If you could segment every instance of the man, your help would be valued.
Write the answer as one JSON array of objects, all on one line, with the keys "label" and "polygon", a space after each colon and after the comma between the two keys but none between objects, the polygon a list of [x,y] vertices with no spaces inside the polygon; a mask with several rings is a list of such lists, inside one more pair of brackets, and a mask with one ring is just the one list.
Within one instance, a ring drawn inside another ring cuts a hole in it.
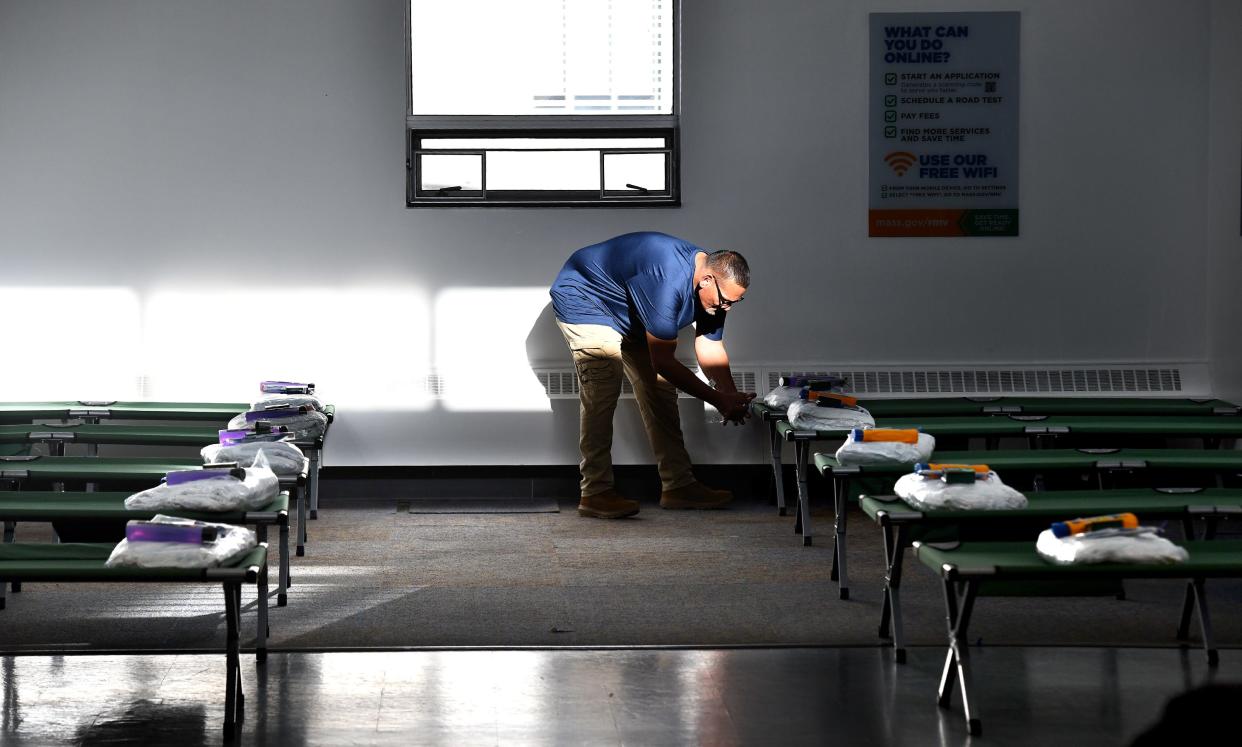
[{"label": "man", "polygon": [[[573,357],[580,384],[580,515],[599,518],[620,518],[638,513],[640,504],[615,492],[611,460],[612,422],[625,374],[633,386],[647,435],[655,454],[662,485],[661,508],[674,509],[722,508],[732,500],[731,492],[707,488],[694,478],[679,424],[677,388],[716,407],[724,423],[745,423],[752,394],[736,391],[722,337],[726,311],[741,301],[750,283],[748,264],[740,254],[730,251],[709,252],[679,238],[656,232],[629,233],[576,251],[567,261],[551,287],[554,312]],[[675,358],[678,330],[695,325],[695,352],[700,368],[713,385],[706,384]]]}]

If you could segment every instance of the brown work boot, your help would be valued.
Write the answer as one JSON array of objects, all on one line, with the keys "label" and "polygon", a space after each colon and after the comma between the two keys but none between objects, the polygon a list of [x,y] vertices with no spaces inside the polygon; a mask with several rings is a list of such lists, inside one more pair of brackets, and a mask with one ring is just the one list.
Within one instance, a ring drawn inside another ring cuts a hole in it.
[{"label": "brown work boot", "polygon": [[578,515],[604,519],[616,519],[635,515],[640,511],[638,501],[625,499],[612,488],[601,493],[581,497],[578,509]]},{"label": "brown work boot", "polygon": [[733,495],[730,491],[712,489],[697,481],[688,485],[663,492],[660,501],[661,508],[668,509],[719,509],[727,506],[733,501]]}]

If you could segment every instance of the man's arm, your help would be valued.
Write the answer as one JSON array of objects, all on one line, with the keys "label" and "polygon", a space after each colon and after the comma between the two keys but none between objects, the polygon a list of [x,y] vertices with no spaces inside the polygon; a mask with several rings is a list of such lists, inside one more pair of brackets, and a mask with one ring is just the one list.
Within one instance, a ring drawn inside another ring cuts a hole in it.
[{"label": "man's arm", "polygon": [[[703,334],[695,337],[695,352],[700,368],[704,374],[714,385],[717,391],[735,397],[742,397],[742,402],[747,403],[755,397],[754,393],[737,392],[729,364],[728,354],[723,341],[711,339]],[[723,423],[730,421],[741,424],[749,414],[749,407],[743,403],[741,418],[731,416],[722,410]]]},{"label": "man's arm", "polygon": [[[727,390],[715,389],[703,382],[691,371],[677,360],[675,356],[677,341],[658,338],[647,332],[647,341],[653,367],[658,375],[662,376],[679,389],[708,403],[715,407],[727,421],[743,422],[748,414],[748,403],[753,396],[734,391],[731,375],[728,379]],[[727,372],[727,355],[724,365]],[[698,350],[698,344],[696,340],[696,355]]]},{"label": "man's arm", "polygon": [[700,368],[708,380],[714,383],[716,389],[723,392],[736,392],[736,388],[734,383],[729,365],[729,359],[723,341],[714,340],[702,335],[695,338],[695,352]]}]

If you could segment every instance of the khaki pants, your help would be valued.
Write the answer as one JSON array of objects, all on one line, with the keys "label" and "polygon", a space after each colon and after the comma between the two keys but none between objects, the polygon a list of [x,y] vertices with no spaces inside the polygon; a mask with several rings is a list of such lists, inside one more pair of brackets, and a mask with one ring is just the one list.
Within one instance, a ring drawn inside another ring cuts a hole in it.
[{"label": "khaki pants", "polygon": [[633,386],[644,426],[654,453],[664,492],[695,482],[681,432],[676,388],[654,372],[645,338],[624,338],[618,331],[603,325],[564,323],[557,320],[572,354],[580,385],[580,407],[581,495],[585,497],[614,488],[611,452],[613,433],[613,418],[622,387],[622,375],[626,376]]}]

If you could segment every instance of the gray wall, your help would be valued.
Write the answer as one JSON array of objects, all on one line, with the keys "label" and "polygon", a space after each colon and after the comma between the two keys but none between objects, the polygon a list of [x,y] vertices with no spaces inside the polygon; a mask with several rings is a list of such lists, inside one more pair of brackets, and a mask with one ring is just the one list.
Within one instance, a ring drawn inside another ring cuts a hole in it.
[{"label": "gray wall", "polygon": [[1232,0],[1213,0],[1212,9],[1209,122],[1208,209],[1206,219],[1209,233],[1210,281],[1210,348],[1218,394],[1233,401],[1242,400],[1242,347],[1239,343],[1239,322],[1242,318],[1242,294],[1238,290],[1238,282],[1242,275],[1242,47],[1238,42],[1242,27],[1242,3]]},{"label": "gray wall", "polygon": [[[1237,275],[1239,4],[1220,0],[1049,0],[1038,2],[851,2],[844,0],[685,0],[683,72],[683,207],[669,210],[410,210],[403,207],[404,13],[402,0],[288,0],[257,2],[0,0],[0,287],[121,286],[144,300],[168,288],[253,291],[263,276],[325,295],[322,307],[358,321],[357,334],[331,321],[308,325],[332,352],[319,363],[288,353],[344,411],[328,456],[331,464],[510,464],[575,462],[575,403],[528,402],[511,408],[485,388],[502,413],[490,415],[425,401],[400,412],[376,411],[373,376],[414,383],[443,352],[532,382],[525,363],[567,362],[541,301],[543,289],[572,249],[623,231],[655,228],[748,254],[756,281],[745,305],[731,315],[727,340],[739,366],[799,361],[851,364],[920,363],[1219,362],[1218,389],[1242,394],[1242,361],[1228,337],[1238,309],[1227,280]],[[1008,239],[870,239],[866,238],[867,13],[875,10],[1021,10],[1022,14],[1021,237]],[[710,429],[695,403],[686,402],[688,440],[697,459],[724,462],[763,459],[757,429]],[[618,462],[650,461],[635,414],[627,405],[618,421]],[[435,311],[452,289],[471,289],[498,326]],[[253,340],[251,328],[202,308],[203,330]],[[421,312],[366,314],[372,287],[409,300],[393,307]],[[878,297],[887,303],[864,317],[855,311]],[[477,289],[524,289],[512,297]],[[307,308],[290,311],[306,326]]]}]

